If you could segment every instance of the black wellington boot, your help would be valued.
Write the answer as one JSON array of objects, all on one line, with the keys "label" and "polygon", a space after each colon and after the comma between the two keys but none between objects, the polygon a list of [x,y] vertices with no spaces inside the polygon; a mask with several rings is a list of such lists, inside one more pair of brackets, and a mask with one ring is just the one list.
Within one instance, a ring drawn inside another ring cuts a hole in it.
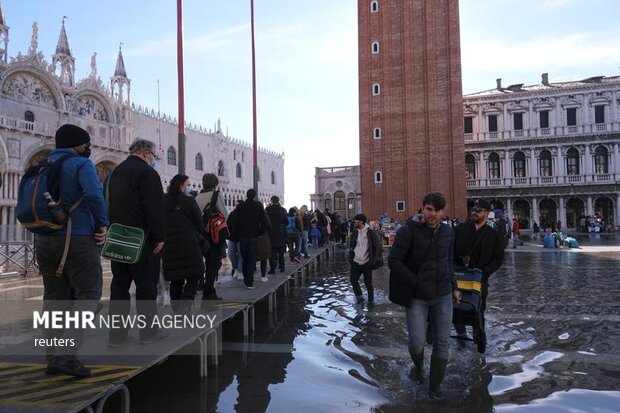
[{"label": "black wellington boot", "polygon": [[413,380],[420,383],[424,382],[424,349],[420,354],[415,354],[410,351],[411,357],[414,363],[414,367],[411,368],[409,376]]},{"label": "black wellington boot", "polygon": [[430,370],[429,380],[428,395],[431,400],[440,400],[443,398],[443,394],[441,390],[441,384],[444,378],[447,362],[447,360],[442,359],[434,357],[431,357]]}]

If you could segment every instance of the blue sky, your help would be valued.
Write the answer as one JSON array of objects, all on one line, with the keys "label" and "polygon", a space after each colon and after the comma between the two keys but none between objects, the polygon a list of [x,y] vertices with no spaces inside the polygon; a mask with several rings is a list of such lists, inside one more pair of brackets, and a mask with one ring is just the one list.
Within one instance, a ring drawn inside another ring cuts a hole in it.
[{"label": "blue sky", "polygon": [[[255,0],[259,145],[285,153],[285,197],[287,206],[309,202],[309,193],[314,192],[314,166],[358,165],[357,0]],[[495,78],[501,78],[504,85],[516,83],[537,84],[541,73],[548,72],[550,81],[565,81],[600,75],[619,75],[620,68],[620,3],[616,0],[460,0],[463,91],[468,93],[495,88]],[[10,31],[9,54],[14,57],[18,52],[26,53],[30,43],[33,20],[39,23],[39,48],[50,63],[56,45],[63,14],[70,45],[76,61],[76,78],[85,78],[90,70],[90,56],[97,51],[98,74],[106,84],[113,73],[119,43],[123,42],[123,52],[128,76],[132,81],[132,102],[157,109],[157,78],[160,82],[161,111],[177,117],[176,75],[176,0],[97,1],[57,0],[0,0]],[[219,117],[230,136],[252,142],[249,0],[184,0],[185,92],[186,121],[212,128]]]}]

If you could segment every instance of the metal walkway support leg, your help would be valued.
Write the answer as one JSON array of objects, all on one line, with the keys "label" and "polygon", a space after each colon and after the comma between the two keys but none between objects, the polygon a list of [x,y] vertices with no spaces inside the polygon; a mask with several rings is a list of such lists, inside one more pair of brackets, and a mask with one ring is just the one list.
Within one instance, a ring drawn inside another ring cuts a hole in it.
[{"label": "metal walkway support leg", "polygon": [[117,392],[121,392],[121,413],[130,413],[130,397],[128,388],[123,384],[118,384],[108,392],[100,399],[98,400],[95,412],[98,413],[102,413],[106,402],[109,397],[113,394]]}]

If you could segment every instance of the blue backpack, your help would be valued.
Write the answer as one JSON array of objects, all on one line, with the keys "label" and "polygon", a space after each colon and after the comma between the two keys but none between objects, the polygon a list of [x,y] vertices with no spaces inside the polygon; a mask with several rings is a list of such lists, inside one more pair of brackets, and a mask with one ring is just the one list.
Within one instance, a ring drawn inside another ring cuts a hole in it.
[{"label": "blue backpack", "polygon": [[289,235],[296,235],[300,234],[296,226],[296,217],[294,216],[289,216],[291,215],[287,216],[288,222],[288,224],[286,228],[286,234]]},{"label": "blue backpack", "polygon": [[[60,197],[60,189],[59,185],[62,165],[67,159],[79,155],[75,154],[66,154],[54,161],[47,159],[41,160],[38,164],[27,169],[19,184],[16,211],[17,218],[22,225],[30,231],[36,234],[48,234],[63,228],[68,223],[58,219],[59,214],[69,218],[70,213],[80,204],[81,198],[72,207],[63,206]],[[52,205],[46,195],[52,199]]]}]

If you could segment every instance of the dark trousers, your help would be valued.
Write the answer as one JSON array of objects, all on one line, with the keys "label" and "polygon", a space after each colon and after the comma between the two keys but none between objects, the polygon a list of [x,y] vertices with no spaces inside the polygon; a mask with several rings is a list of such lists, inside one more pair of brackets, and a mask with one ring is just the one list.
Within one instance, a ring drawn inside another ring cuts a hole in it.
[{"label": "dark trousers", "polygon": [[[130,311],[130,295],[129,290],[133,281],[136,288],[135,296],[137,313],[145,317],[146,327],[140,330],[140,339],[148,339],[157,334],[157,328],[151,328],[153,318],[157,315],[156,303],[161,261],[159,254],[153,254],[154,243],[147,240],[142,252],[140,259],[136,264],[125,264],[112,261],[111,266],[113,276],[110,288],[110,315],[128,315]],[[124,328],[115,328],[110,330],[109,335],[110,341],[122,341],[127,335],[128,331]]]},{"label": "dark trousers", "polygon": [[[92,235],[80,236],[75,235],[71,237],[67,258],[61,278],[55,275],[64,249],[65,236],[36,236],[36,258],[42,277],[44,288],[43,300],[44,299],[43,311],[96,311],[102,292],[101,247],[96,245]],[[73,338],[77,344],[73,347],[67,347],[67,350],[56,349],[55,354],[76,354],[83,340],[83,333],[81,329],[58,330],[46,329],[44,333],[44,338]],[[48,347],[48,355],[53,355],[54,347]]]},{"label": "dark trousers", "polygon": [[173,280],[170,283],[170,294],[171,304],[174,310],[178,307],[178,301],[181,300],[189,301],[190,303],[194,300],[198,287],[200,276],[196,276],[194,277],[190,277],[185,279]]},{"label": "dark trousers", "polygon": [[356,297],[362,297],[362,291],[360,287],[359,280],[360,276],[363,275],[364,281],[366,288],[369,302],[374,301],[374,290],[372,282],[372,267],[370,262],[360,265],[355,262],[351,262],[350,280]]},{"label": "dark trousers", "polygon": [[293,260],[293,258],[298,257],[300,252],[300,241],[301,239],[299,235],[287,235],[286,241],[290,259]]},{"label": "dark trousers", "polygon": [[272,246],[271,252],[271,256],[269,262],[271,271],[275,271],[276,263],[282,273],[285,271],[284,249],[284,245],[279,246],[275,247]]},{"label": "dark trousers", "polygon": [[240,238],[240,249],[243,262],[243,270],[244,282],[247,287],[253,286],[254,279],[254,275],[256,268],[256,262],[258,246],[258,242],[257,238]]},{"label": "dark trousers", "polygon": [[212,297],[216,296],[216,291],[214,287],[215,282],[221,265],[222,247],[218,245],[213,245],[209,250],[205,257],[205,274],[203,292],[203,298]]}]

